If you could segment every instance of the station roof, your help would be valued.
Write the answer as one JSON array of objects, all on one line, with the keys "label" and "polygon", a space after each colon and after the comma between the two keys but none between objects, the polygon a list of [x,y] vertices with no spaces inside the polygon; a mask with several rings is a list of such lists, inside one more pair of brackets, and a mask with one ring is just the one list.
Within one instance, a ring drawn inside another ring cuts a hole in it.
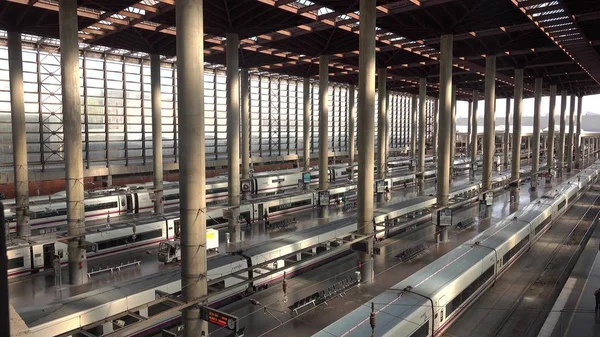
[{"label": "station roof", "polygon": [[[454,80],[461,99],[469,98],[473,90],[484,92],[485,55],[497,55],[497,97],[512,96],[514,68],[523,68],[525,72],[525,96],[532,96],[534,77],[543,77],[545,91],[549,83],[557,84],[558,89],[581,95],[600,93],[600,1],[594,0],[377,0],[377,67],[387,67],[389,89],[417,93],[418,77],[427,77],[429,94],[436,95],[439,72],[439,43],[441,34],[454,33]],[[238,33],[241,41],[240,66],[262,71],[269,71],[295,76],[318,76],[318,55],[330,55],[330,81],[357,84],[360,15],[359,0],[204,0],[205,63],[225,64],[226,32]],[[176,43],[175,0],[79,0],[79,37],[84,48],[124,54],[132,52],[142,56],[151,53],[160,53],[168,61],[176,61]],[[0,5],[0,28],[55,39],[59,37],[58,0],[5,0]]]}]

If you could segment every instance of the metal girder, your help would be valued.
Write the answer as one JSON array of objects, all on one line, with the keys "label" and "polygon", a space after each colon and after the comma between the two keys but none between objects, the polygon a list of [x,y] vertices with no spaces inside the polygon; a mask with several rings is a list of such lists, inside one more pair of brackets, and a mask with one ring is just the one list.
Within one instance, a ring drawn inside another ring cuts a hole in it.
[{"label": "metal girder", "polygon": [[[519,9],[533,22],[558,46],[600,85],[600,57],[575,20],[562,0],[532,1],[527,1],[509,0]],[[558,23],[555,21],[544,21],[544,13],[556,14],[556,11],[564,13],[564,18]],[[560,30],[569,29],[568,34],[556,31],[556,27]]]}]

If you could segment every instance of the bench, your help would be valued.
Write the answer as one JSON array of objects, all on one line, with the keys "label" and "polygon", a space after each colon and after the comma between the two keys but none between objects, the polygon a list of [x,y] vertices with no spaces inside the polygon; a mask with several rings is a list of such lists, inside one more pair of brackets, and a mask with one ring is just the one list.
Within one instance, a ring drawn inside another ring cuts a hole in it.
[{"label": "bench", "polygon": [[112,266],[108,265],[105,267],[100,267],[97,269],[93,269],[93,268],[87,273],[89,279],[93,275],[105,272],[110,271],[111,275],[116,269],[120,273],[121,269],[133,266],[137,266],[139,268],[141,265],[141,260],[139,260],[133,259],[135,260],[131,261],[124,262],[120,264]]},{"label": "bench", "polygon": [[475,217],[471,218],[468,218],[460,222],[456,225],[456,228],[460,230],[463,230],[470,227],[471,226],[476,222]]},{"label": "bench", "polygon": [[290,309],[290,314],[298,314],[299,310],[304,308],[309,307],[313,308],[323,303],[327,305],[327,301],[334,298],[338,296],[344,296],[346,290],[357,284],[357,280],[351,276],[350,277],[343,279],[328,287],[324,289],[314,293],[300,300],[295,302],[291,306],[287,307]]},{"label": "bench", "polygon": [[409,248],[396,255],[395,257],[399,259],[403,262],[407,262],[421,255],[427,250],[427,247],[424,242],[415,246]]},{"label": "bench", "polygon": [[280,230],[288,229],[288,228],[293,226],[294,227],[298,222],[295,217],[294,218],[290,218],[272,222],[268,222],[268,220],[265,224],[265,228],[268,232],[272,232]]}]

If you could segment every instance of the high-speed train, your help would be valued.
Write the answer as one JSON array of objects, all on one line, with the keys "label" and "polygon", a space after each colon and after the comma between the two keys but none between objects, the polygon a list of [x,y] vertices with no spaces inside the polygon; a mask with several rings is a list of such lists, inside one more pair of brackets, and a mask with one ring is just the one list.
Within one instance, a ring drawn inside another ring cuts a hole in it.
[{"label": "high-speed train", "polygon": [[[553,221],[561,215],[597,180],[600,169],[600,160],[596,163],[554,188],[537,200],[486,230],[373,299],[376,315],[376,324],[374,335],[384,337],[427,337],[440,335],[471,305],[543,234],[547,231]],[[349,337],[368,336],[372,333],[369,318],[371,311],[371,305],[363,305],[314,335],[314,337],[344,336]]]},{"label": "high-speed train", "polygon": [[[273,282],[281,278],[284,272],[289,276],[348,253],[348,247],[343,247],[344,240],[357,230],[356,216],[349,217],[280,237],[276,239],[252,245],[234,253],[223,254],[207,259],[208,269],[207,273],[209,298],[208,303],[212,306],[218,306],[233,300],[237,300],[256,291],[267,287]],[[123,311],[123,307],[114,305],[111,289],[94,299],[76,300],[58,304],[52,318],[45,314],[28,325],[35,336],[43,336],[63,334],[79,327],[80,322],[91,322],[102,321]],[[181,290],[181,282],[178,277],[180,271],[176,270],[172,278],[162,273],[160,277],[150,276],[134,286],[120,287],[114,290],[120,301],[127,297],[127,303],[146,303],[155,298],[149,295],[159,291],[171,293]],[[452,197],[469,193],[473,188],[473,183],[452,188],[450,193]],[[159,325],[144,327],[130,334],[135,337],[142,332],[146,334]],[[389,233],[405,230],[406,224],[393,227]],[[249,278],[254,280],[248,283],[244,281]],[[45,313],[52,308],[44,308]],[[430,197],[433,201],[436,197]]]}]

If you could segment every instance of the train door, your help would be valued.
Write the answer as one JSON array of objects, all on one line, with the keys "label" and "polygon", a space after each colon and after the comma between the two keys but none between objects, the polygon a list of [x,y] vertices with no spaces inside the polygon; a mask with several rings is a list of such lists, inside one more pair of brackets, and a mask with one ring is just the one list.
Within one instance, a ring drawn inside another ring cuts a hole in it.
[{"label": "train door", "polygon": [[31,265],[33,270],[43,270],[44,268],[44,258],[43,253],[44,253],[43,249],[43,245],[34,245],[30,247],[32,251],[31,260]]},{"label": "train door", "polygon": [[256,195],[258,194],[258,185],[257,178],[251,178],[251,194]]},{"label": "train door", "polygon": [[43,247],[43,260],[44,268],[53,268],[54,266],[55,245],[52,243],[48,244],[44,244]]},{"label": "train door", "polygon": [[179,239],[180,237],[180,233],[181,229],[180,225],[180,221],[179,219],[174,221],[174,235],[175,239]]},{"label": "train door", "polygon": [[132,213],[133,211],[134,206],[133,205],[133,198],[131,193],[129,193],[126,195],[127,213]]},{"label": "train door", "polygon": [[259,204],[258,205],[258,215],[257,219],[260,220],[264,219],[263,218],[263,204],[261,203]]},{"label": "train door", "polygon": [[134,212],[135,214],[139,214],[139,200],[138,193],[135,193],[133,194],[134,198],[134,203],[133,201],[134,207]]}]

